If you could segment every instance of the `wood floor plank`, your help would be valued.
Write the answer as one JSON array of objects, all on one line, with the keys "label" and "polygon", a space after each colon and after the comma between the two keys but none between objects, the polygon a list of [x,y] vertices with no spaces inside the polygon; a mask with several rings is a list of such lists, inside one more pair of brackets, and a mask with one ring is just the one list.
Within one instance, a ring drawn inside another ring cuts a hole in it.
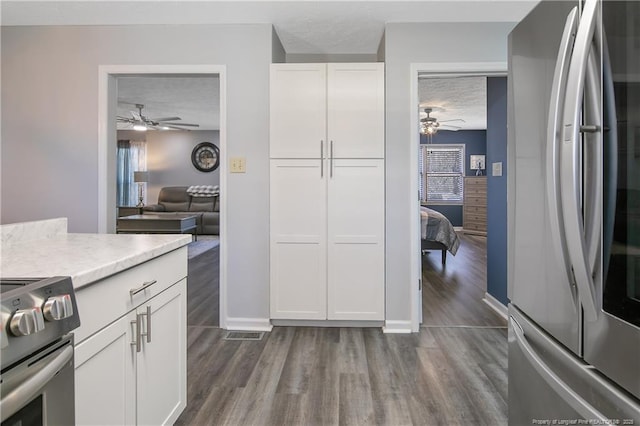
[{"label": "wood floor plank", "polygon": [[266,338],[266,343],[262,352],[256,362],[247,384],[241,391],[224,424],[233,425],[244,425],[263,424],[271,415],[272,405],[280,376],[295,333],[295,329],[283,327],[274,329]]},{"label": "wood floor plank", "polygon": [[360,373],[341,373],[339,377],[339,425],[368,425],[375,424],[375,418],[370,384],[368,374]]},{"label": "wood floor plank", "polygon": [[297,329],[292,341],[290,349],[286,359],[282,374],[279,380],[276,392],[288,394],[299,394],[307,392],[309,387],[312,371],[317,360],[314,356],[314,350],[318,336],[318,329],[305,327],[302,327]]}]

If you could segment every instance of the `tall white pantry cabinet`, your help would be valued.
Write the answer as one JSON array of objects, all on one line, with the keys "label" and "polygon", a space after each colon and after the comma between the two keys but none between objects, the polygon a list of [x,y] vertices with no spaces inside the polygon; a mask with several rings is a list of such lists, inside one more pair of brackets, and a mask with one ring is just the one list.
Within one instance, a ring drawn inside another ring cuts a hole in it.
[{"label": "tall white pantry cabinet", "polygon": [[270,119],[270,265],[271,318],[291,320],[343,320],[384,321],[384,63],[313,63],[309,64],[273,64],[271,68]]}]

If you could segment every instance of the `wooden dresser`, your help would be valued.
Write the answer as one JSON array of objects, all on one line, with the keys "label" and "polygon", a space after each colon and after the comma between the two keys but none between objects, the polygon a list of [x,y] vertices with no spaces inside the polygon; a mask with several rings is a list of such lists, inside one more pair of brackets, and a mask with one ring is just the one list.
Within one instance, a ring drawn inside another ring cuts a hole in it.
[{"label": "wooden dresser", "polygon": [[473,176],[464,178],[464,194],[463,217],[463,227],[464,233],[483,235],[487,235],[487,180],[486,176]]}]

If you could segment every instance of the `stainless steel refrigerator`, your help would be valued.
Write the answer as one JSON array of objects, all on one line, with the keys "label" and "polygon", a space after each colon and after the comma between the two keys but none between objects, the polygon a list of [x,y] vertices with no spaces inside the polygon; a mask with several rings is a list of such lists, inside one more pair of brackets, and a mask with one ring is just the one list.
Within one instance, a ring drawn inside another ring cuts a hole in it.
[{"label": "stainless steel refrigerator", "polygon": [[508,116],[508,200],[509,394],[509,423],[513,425],[550,424],[640,424],[640,2],[595,0],[571,1],[541,1],[509,35]]}]

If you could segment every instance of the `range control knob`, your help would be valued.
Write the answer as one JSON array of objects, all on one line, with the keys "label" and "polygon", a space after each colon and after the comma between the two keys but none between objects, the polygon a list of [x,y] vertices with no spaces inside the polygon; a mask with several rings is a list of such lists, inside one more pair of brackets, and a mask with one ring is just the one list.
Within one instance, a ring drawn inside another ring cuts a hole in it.
[{"label": "range control knob", "polygon": [[57,321],[69,317],[73,315],[73,307],[70,295],[64,294],[65,295],[54,296],[47,299],[42,308],[44,314],[44,318],[49,321]]},{"label": "range control knob", "polygon": [[24,336],[39,332],[45,328],[43,315],[41,309],[37,307],[16,311],[12,317],[10,323],[10,329],[13,335],[18,336]]}]

